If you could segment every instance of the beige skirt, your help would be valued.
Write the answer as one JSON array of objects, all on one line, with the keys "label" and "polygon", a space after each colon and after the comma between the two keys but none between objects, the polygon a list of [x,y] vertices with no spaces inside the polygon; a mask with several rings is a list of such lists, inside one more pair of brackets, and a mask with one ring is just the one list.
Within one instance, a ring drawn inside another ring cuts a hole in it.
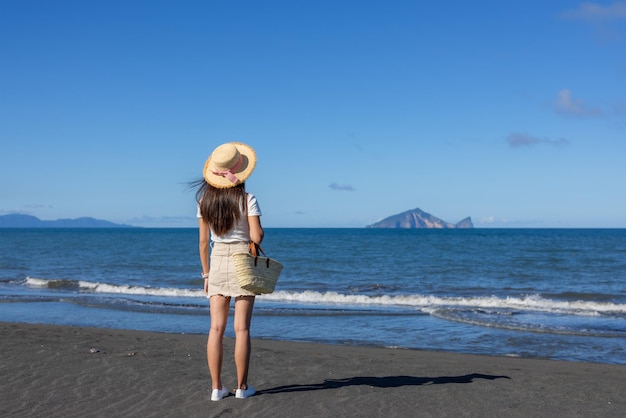
[{"label": "beige skirt", "polygon": [[254,293],[241,288],[238,283],[234,263],[231,255],[237,253],[249,251],[249,244],[245,242],[229,243],[221,243],[217,242],[213,244],[210,255],[210,271],[207,298],[216,295],[221,295],[226,297],[249,296],[254,296]]}]

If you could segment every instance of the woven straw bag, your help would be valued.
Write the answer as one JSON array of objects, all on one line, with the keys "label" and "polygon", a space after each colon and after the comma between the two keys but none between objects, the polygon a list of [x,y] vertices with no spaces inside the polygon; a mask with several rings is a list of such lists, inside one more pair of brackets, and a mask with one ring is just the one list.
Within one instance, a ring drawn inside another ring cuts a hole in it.
[{"label": "woven straw bag", "polygon": [[[243,289],[250,291],[258,295],[272,293],[283,267],[281,263],[273,259],[266,257],[264,252],[258,244],[250,243],[250,252],[244,253],[236,253],[232,255],[239,285]],[[258,255],[259,250],[264,256]]]}]

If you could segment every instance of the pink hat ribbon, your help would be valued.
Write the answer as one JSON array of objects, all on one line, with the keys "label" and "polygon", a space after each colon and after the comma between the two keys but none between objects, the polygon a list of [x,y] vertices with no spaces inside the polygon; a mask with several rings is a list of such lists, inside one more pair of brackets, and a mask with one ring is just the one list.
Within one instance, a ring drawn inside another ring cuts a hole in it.
[{"label": "pink hat ribbon", "polygon": [[238,183],[239,179],[233,174],[233,171],[235,171],[239,169],[243,163],[243,156],[241,155],[240,154],[238,162],[230,168],[226,170],[222,171],[212,171],[213,174],[216,175],[226,178],[232,182],[234,184]]}]

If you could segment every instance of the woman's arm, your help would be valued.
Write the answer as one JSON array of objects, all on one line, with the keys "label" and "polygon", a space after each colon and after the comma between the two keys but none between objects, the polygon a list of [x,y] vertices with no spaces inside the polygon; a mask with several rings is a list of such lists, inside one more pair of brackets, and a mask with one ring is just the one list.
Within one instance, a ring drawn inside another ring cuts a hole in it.
[{"label": "woman's arm", "polygon": [[202,275],[204,278],[204,290],[206,294],[208,291],[208,274],[210,270],[209,259],[209,237],[210,235],[209,228],[205,221],[201,218],[198,219],[199,227],[199,254],[202,267]]},{"label": "woman's arm", "polygon": [[248,216],[248,221],[250,232],[250,240],[257,244],[261,243],[264,237],[264,231],[261,225],[260,216]]}]

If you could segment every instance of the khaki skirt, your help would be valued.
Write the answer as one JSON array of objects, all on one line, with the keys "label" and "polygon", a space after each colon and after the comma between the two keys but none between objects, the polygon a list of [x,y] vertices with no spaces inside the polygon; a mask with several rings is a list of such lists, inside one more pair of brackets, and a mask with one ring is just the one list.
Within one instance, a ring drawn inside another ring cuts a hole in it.
[{"label": "khaki skirt", "polygon": [[254,296],[254,293],[241,288],[238,283],[234,263],[231,255],[237,253],[248,252],[249,246],[248,242],[226,243],[214,242],[210,254],[210,261],[209,280],[207,298],[216,295],[221,295],[226,297],[249,296]]}]

